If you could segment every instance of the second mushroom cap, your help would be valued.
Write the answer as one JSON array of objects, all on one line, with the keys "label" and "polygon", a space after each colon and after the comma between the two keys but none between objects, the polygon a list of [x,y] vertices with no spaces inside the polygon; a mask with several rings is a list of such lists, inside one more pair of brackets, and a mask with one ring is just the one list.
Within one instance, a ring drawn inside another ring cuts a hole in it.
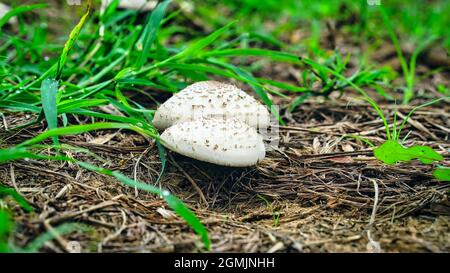
[{"label": "second mushroom cap", "polygon": [[267,109],[251,96],[233,85],[214,81],[203,81],[192,84],[174,95],[159,107],[155,114],[153,121],[154,126],[159,129],[165,129],[179,122],[195,120],[201,118],[219,118],[223,119],[236,118],[255,128],[267,128],[270,123],[270,115]]},{"label": "second mushroom cap", "polygon": [[206,119],[202,118],[197,120],[178,123],[165,130],[161,135],[162,144],[167,148],[183,155],[199,160],[226,166],[242,167],[254,165],[265,157],[265,147],[262,138],[255,129],[251,127],[239,120],[235,119],[219,120],[221,119]]}]

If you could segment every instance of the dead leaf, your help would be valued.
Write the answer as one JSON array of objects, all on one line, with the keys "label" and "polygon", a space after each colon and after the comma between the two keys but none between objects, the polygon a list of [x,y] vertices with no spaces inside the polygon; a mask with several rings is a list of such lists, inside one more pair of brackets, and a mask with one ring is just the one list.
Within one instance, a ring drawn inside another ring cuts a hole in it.
[{"label": "dead leaf", "polygon": [[320,154],[319,153],[321,147],[321,144],[319,140],[319,137],[315,137],[313,140],[313,145],[312,145],[314,153],[316,154]]},{"label": "dead leaf", "polygon": [[328,160],[338,163],[354,163],[354,161],[352,157],[348,156],[344,156],[342,157],[337,157],[331,158]]},{"label": "dead leaf", "polygon": [[284,245],[282,242],[278,242],[268,250],[267,253],[274,253],[280,250],[284,249],[285,246]]},{"label": "dead leaf", "polygon": [[124,114],[118,110],[111,104],[110,104],[108,105],[99,106],[99,110],[100,109],[104,112],[108,114],[122,116],[123,118]]},{"label": "dead leaf", "polygon": [[95,138],[90,141],[89,142],[89,143],[102,145],[108,142],[113,138],[115,137],[118,132],[110,134],[108,134],[100,136]]},{"label": "dead leaf", "polygon": [[354,150],[354,149],[350,144],[346,143],[347,144],[342,144],[341,146],[343,151],[346,152],[353,152]]},{"label": "dead leaf", "polygon": [[162,207],[160,207],[156,210],[163,218],[167,219],[171,219],[176,218],[176,216],[173,212]]}]

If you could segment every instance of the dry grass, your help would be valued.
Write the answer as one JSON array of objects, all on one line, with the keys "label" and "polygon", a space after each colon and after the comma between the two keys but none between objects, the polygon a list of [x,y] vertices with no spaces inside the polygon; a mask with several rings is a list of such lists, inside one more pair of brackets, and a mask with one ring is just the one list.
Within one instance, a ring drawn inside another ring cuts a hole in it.
[{"label": "dry grass", "polygon": [[[360,134],[379,144],[384,139],[382,123],[368,105],[338,99],[322,103],[312,101],[286,117],[290,122],[281,129],[281,142],[278,150],[270,152],[265,160],[255,168],[237,169],[220,167],[196,161],[174,154],[170,158],[161,185],[182,198],[194,211],[208,228],[213,243],[211,251],[261,252],[292,251],[315,252],[354,252],[367,251],[368,230],[372,239],[380,243],[382,252],[450,252],[449,183],[438,183],[431,175],[432,167],[414,162],[388,166],[377,161],[364,143],[351,138],[342,138],[342,134]],[[25,215],[19,209],[15,210],[17,224],[16,243],[24,245],[41,233],[61,223],[80,222],[93,226],[94,231],[90,233],[73,233],[48,243],[42,251],[65,251],[64,246],[68,241],[75,240],[81,243],[84,251],[125,252],[142,252],[202,251],[200,241],[184,222],[167,210],[164,202],[152,195],[125,187],[111,178],[89,172],[67,163],[27,160],[0,166],[0,179],[8,185],[16,187],[36,209],[35,214]],[[111,169],[118,170],[147,183],[155,183],[161,164],[156,147],[140,136],[127,132],[100,132],[62,138],[62,143],[85,148],[104,159],[103,161],[79,152],[70,152],[70,156]],[[406,131],[413,130],[406,144],[429,144],[443,155],[449,164],[449,105],[439,107],[424,109],[414,115]],[[44,129],[41,124],[10,134],[2,123],[0,132],[4,147],[35,135]],[[30,118],[10,113],[6,115],[5,123],[10,127],[23,123]],[[274,212],[281,212],[279,223],[275,227]],[[271,203],[272,211],[258,195],[264,196]],[[385,105],[384,109],[393,114],[393,107]],[[400,106],[400,112],[406,113],[409,108]],[[374,214],[374,202],[377,194],[378,198]]]}]

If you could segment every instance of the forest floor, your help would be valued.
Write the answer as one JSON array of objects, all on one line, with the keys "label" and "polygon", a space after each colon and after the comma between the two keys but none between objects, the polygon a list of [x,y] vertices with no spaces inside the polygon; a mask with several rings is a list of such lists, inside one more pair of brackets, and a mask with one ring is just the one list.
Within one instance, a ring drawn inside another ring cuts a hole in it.
[{"label": "forest floor", "polygon": [[[266,158],[255,168],[221,168],[174,154],[169,157],[167,169],[160,183],[187,203],[208,229],[212,243],[212,251],[261,252],[293,251],[314,252],[355,252],[368,251],[369,237],[381,247],[377,250],[389,252],[450,252],[450,204],[448,198],[450,184],[437,182],[431,175],[432,167],[414,162],[388,166],[377,161],[364,143],[341,137],[345,134],[358,134],[376,142],[382,140],[384,128],[381,121],[368,105],[339,98],[320,103],[308,102],[287,118],[289,122],[280,128],[281,141],[277,150],[269,152]],[[57,251],[69,241],[76,241],[91,251],[153,251],[157,252],[200,251],[199,238],[178,218],[171,213],[161,199],[150,194],[125,187],[112,178],[86,171],[68,163],[44,162],[30,159],[0,166],[0,179],[21,193],[37,210],[32,217],[18,209],[14,213],[19,229],[16,240],[24,246],[32,238],[60,223],[69,221],[87,223],[95,229],[92,233],[79,232],[57,240],[59,246],[49,242],[46,246],[49,251]],[[154,181],[160,171],[161,165],[156,147],[141,136],[123,131],[105,131],[61,138],[62,143],[88,149],[105,160],[94,163],[113,170],[117,170],[142,181]],[[448,164],[450,143],[440,140],[448,136],[449,106],[442,108],[429,108],[418,111],[408,123],[413,131],[407,141],[428,145],[443,153]],[[2,127],[2,138],[11,144],[27,139],[46,128],[36,125],[8,135]],[[31,118],[21,114],[9,114],[1,125],[16,126]],[[83,160],[83,154],[74,152],[71,156]],[[410,107],[400,107],[400,112],[407,113]],[[382,105],[383,109],[393,108],[393,105]]]},{"label": "forest floor", "polygon": [[[168,190],[187,204],[208,230],[211,241],[211,252],[450,252],[450,183],[437,181],[431,174],[435,166],[423,164],[417,160],[387,166],[375,158],[371,147],[361,140],[344,136],[359,135],[379,146],[386,138],[385,127],[377,112],[350,87],[333,93],[327,98],[312,96],[291,112],[286,110],[299,93],[286,92],[286,97],[271,96],[274,104],[279,105],[285,125],[279,127],[280,143],[257,166],[248,168],[228,168],[197,161],[168,151],[166,168],[157,186]],[[204,252],[203,244],[196,233],[179,216],[175,215],[159,196],[125,186],[112,177],[89,171],[69,162],[26,159],[0,164],[0,180],[3,185],[16,189],[33,207],[35,212],[26,213],[14,202],[6,201],[14,214],[15,230],[12,241],[22,248],[46,231],[56,238],[46,242],[41,252],[68,252],[71,241],[79,243],[83,252]],[[150,184],[155,183],[163,167],[155,141],[128,130],[99,130],[77,135],[59,137],[60,144],[77,148],[64,150],[64,155],[111,170],[119,171],[131,178]],[[444,156],[443,166],[450,166],[450,103],[442,103],[418,109],[407,121],[403,132],[411,132],[404,145],[427,145]],[[449,57],[429,50],[419,57],[417,68],[416,95],[410,105],[418,105],[443,96],[437,90],[438,85],[449,86]],[[1,110],[0,121],[1,148],[10,148],[47,130],[46,122],[42,121],[18,130],[11,130],[38,118],[36,113]],[[331,51],[338,47],[341,55],[356,51],[360,53],[367,49],[367,43],[354,44],[354,39],[328,29],[320,40],[320,46]],[[257,77],[297,84],[300,71],[285,64],[276,64],[254,72]],[[397,126],[403,121],[413,106],[399,105],[393,100],[386,100],[368,87],[367,92],[377,101],[391,125],[397,110]],[[386,38],[386,45],[372,55],[372,60],[377,66],[388,65],[401,76],[401,69],[394,48]],[[54,232],[54,228],[63,223],[84,223],[91,229],[60,235]],[[152,110],[158,106],[140,93],[124,90],[127,97]],[[68,115],[68,124],[87,124],[94,121],[90,116]],[[170,96],[168,92],[156,92],[152,88],[143,89],[161,103]],[[234,65],[252,64],[252,59],[235,58]],[[248,91],[249,87],[236,81],[217,77],[218,81],[230,81]],[[352,55],[349,74],[358,69]],[[404,85],[404,80],[399,76],[392,86]],[[404,46],[405,55],[410,57],[411,50]],[[78,68],[77,59],[73,57],[72,67]],[[96,63],[85,70],[98,68]],[[78,78],[85,79],[83,69]],[[399,95],[393,87],[390,94]],[[44,143],[52,146],[52,141],[48,139]],[[105,57],[107,66],[111,62]]]}]

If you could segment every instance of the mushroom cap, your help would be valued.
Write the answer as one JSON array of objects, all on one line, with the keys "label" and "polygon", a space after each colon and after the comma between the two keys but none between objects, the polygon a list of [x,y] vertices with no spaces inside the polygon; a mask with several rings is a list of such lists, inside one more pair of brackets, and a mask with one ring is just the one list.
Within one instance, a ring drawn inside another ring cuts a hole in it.
[{"label": "mushroom cap", "polygon": [[262,138],[255,129],[249,126],[245,123],[235,118],[227,119],[202,118],[194,121],[180,122],[170,127],[161,134],[162,145],[169,149],[178,153],[198,160],[225,166],[242,167],[250,166],[254,165],[265,157],[265,147]]},{"label": "mushroom cap", "polygon": [[[150,0],[120,0],[119,3],[119,8],[130,9],[134,10],[149,11],[154,9],[158,3],[158,1],[154,0],[148,1]],[[103,3],[105,7],[109,5],[113,0],[103,0]]]},{"label": "mushroom cap", "polygon": [[165,129],[176,123],[201,118],[221,118],[225,119],[232,118],[236,118],[255,128],[267,128],[270,123],[270,115],[267,109],[251,96],[233,85],[214,81],[202,81],[190,85],[174,95],[160,106],[154,115],[153,124],[157,129]]}]

